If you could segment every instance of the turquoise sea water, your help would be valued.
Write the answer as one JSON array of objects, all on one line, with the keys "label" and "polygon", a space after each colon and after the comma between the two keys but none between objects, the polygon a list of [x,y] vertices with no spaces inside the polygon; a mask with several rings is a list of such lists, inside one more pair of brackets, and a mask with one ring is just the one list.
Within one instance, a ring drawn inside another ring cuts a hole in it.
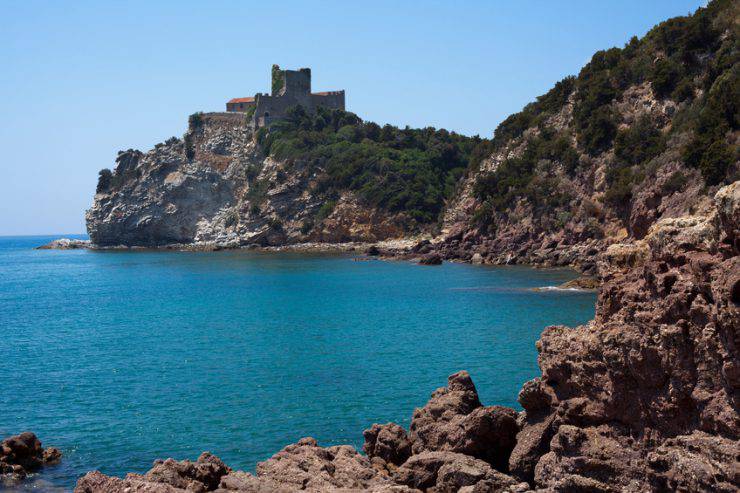
[{"label": "turquoise sea water", "polygon": [[348,443],[361,448],[363,430],[374,422],[395,421],[407,427],[414,407],[422,406],[435,388],[445,385],[447,375],[461,369],[469,370],[484,403],[519,407],[515,399],[523,382],[537,375],[535,342],[545,325],[585,323],[594,315],[595,294],[578,292],[534,292],[530,288],[556,285],[576,276],[572,271],[462,265],[420,266],[408,262],[356,261],[353,255],[235,252],[131,252],[41,251],[31,249],[52,239],[40,237],[0,238],[0,436],[33,429],[45,444],[62,448],[64,462],[38,475],[35,479],[70,490],[79,476],[94,468],[117,476],[129,471],[145,472],[156,457],[194,458],[207,449],[234,467],[250,469],[285,445],[310,435],[324,445]]}]

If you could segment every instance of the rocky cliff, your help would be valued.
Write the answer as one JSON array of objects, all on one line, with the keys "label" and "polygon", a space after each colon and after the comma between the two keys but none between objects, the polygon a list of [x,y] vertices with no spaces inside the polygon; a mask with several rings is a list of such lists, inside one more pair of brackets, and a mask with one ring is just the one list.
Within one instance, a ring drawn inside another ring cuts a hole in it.
[{"label": "rocky cliff", "polygon": [[469,171],[444,213],[444,237],[439,249],[445,257],[469,260],[477,253],[486,263],[523,263],[549,265],[574,265],[590,273],[596,268],[596,254],[616,242],[644,238],[653,224],[664,218],[706,214],[716,189],[740,177],[738,162],[740,74],[737,20],[740,13],[737,2],[717,0],[687,17],[674,18],[655,27],[642,39],[633,38],[623,47],[598,52],[576,77],[569,77],[499,126],[490,145],[490,155]]},{"label": "rocky cliff", "polygon": [[731,0],[716,0],[692,15],[671,19],[655,27],[642,39],[633,38],[623,47],[598,52],[576,77],[568,77],[498,127],[492,140],[466,137],[442,130],[381,127],[347,112],[323,110],[311,115],[299,107],[290,109],[285,119],[253,134],[241,113],[193,114],[183,139],[172,138],[146,153],[132,150],[119,153],[114,171],[102,170],[92,209],[87,212],[88,231],[94,245],[218,247],[352,241],[373,242],[390,238],[436,236],[437,252],[444,258],[470,261],[477,253],[480,262],[573,265],[592,274],[596,269],[596,254],[609,245],[629,239],[642,239],[658,219],[703,214],[711,207],[711,196],[722,186],[740,177],[738,162],[740,73],[737,20],[740,8]]},{"label": "rocky cliff", "polygon": [[447,197],[452,195],[456,181],[469,164],[481,140],[441,130],[382,127],[344,111],[319,108],[312,114],[298,106],[289,109],[285,118],[254,133],[241,113],[192,114],[184,139],[171,138],[147,153],[131,150],[120,152],[114,170],[102,169],[93,205],[86,217],[91,240],[95,246],[139,246],[238,247],[248,245],[280,245],[311,242],[369,242],[433,232]]},{"label": "rocky cliff", "polygon": [[[103,170],[93,206],[86,214],[88,231],[93,244],[100,246],[158,246],[171,245],[211,247],[237,247],[251,244],[270,245],[312,241],[340,242],[349,241],[374,241],[401,236],[404,232],[394,215],[360,205],[356,196],[349,192],[337,197],[333,207],[327,210],[324,199],[310,192],[320,174],[299,161],[289,163],[267,156],[257,143],[242,114],[234,113],[195,114],[183,139],[172,138],[146,153],[134,150],[120,152],[113,172]],[[314,221],[321,211],[320,221]]]},{"label": "rocky cliff", "polygon": [[256,474],[232,470],[213,455],[205,453],[195,462],[157,461],[145,475],[130,474],[123,480],[92,471],[78,481],[76,493],[143,491],[156,492],[199,491],[380,491],[553,492],[737,491],[740,485],[737,443],[740,438],[740,348],[740,181],[719,190],[706,215],[664,218],[652,226],[641,241],[611,245],[599,258],[602,286],[593,323],[577,328],[549,327],[538,343],[541,376],[524,384],[518,398],[525,411],[482,405],[469,375],[463,371],[449,377],[448,386],[435,391],[426,406],[415,411],[408,431],[393,423],[375,425],[364,431],[366,457],[349,446],[320,447],[312,438],[304,438],[257,465]]}]

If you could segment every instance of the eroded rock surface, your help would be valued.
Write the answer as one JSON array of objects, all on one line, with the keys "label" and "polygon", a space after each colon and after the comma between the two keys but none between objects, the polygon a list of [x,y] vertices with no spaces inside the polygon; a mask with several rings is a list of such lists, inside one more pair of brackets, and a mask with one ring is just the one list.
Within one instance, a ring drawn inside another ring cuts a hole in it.
[{"label": "eroded rock surface", "polygon": [[425,451],[449,451],[464,454],[487,461],[502,471],[506,471],[510,453],[514,446],[516,433],[518,432],[517,415],[513,409],[497,406],[484,407],[479,401],[477,391],[467,371],[461,371],[449,377],[448,387],[436,390],[426,406],[415,411],[411,423],[409,436],[415,454]]},{"label": "eroded rock surface", "polygon": [[740,300],[737,295],[740,276],[737,235],[740,189],[737,182],[717,192],[717,209],[709,215],[666,219],[654,224],[638,247],[612,247],[602,258],[602,283],[595,321],[577,329],[549,327],[537,345],[542,376],[526,384],[519,396],[527,415],[510,460],[511,473],[540,487],[563,491],[646,491],[650,490],[735,491],[740,483],[737,442],[740,437],[740,418],[738,414]]},{"label": "eroded rock surface", "polygon": [[303,161],[285,162],[265,156],[241,113],[206,113],[192,120],[183,139],[171,138],[146,153],[131,149],[119,152],[114,170],[100,181],[92,206],[86,213],[87,229],[93,245],[99,247],[162,247],[220,249],[252,245],[269,246],[314,242],[340,243],[357,241],[369,242],[402,237],[406,231],[398,214],[390,214],[360,203],[355,195],[348,192],[337,198],[333,209],[316,216],[326,202],[311,193],[321,175]]}]

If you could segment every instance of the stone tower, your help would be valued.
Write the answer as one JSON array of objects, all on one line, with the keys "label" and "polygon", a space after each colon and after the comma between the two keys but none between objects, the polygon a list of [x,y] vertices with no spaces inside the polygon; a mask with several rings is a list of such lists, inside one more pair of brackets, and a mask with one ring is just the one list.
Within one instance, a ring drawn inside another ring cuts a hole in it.
[{"label": "stone tower", "polygon": [[268,125],[274,121],[285,117],[286,110],[292,106],[302,105],[308,112],[315,112],[317,107],[345,110],[345,94],[344,90],[313,93],[311,91],[311,68],[302,68],[298,70],[283,70],[277,65],[273,65],[271,73],[271,94],[257,94],[253,97],[235,98],[227,102],[226,109],[230,112],[242,112],[247,114],[251,125],[256,128]]}]

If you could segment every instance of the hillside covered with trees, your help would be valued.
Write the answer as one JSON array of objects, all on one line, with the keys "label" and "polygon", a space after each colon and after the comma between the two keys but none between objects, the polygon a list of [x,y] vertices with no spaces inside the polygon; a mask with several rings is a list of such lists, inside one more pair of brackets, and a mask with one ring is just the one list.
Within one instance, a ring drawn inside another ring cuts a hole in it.
[{"label": "hillside covered with trees", "polygon": [[[674,18],[657,25],[641,39],[633,37],[622,47],[598,51],[577,76],[568,77],[498,126],[492,140],[485,142],[491,156],[469,172],[461,194],[447,212],[446,227],[458,230],[463,226],[471,233],[463,249],[468,257],[476,250],[493,262],[542,260],[546,263],[570,262],[571,258],[544,251],[592,240],[604,243],[627,236],[641,238],[659,217],[698,212],[715,189],[740,178],[738,163],[738,105],[740,101],[740,53],[738,43],[738,2],[716,0],[692,15]],[[452,238],[448,253],[459,255],[460,238]],[[519,259],[501,256],[508,251],[520,252]]]}]

